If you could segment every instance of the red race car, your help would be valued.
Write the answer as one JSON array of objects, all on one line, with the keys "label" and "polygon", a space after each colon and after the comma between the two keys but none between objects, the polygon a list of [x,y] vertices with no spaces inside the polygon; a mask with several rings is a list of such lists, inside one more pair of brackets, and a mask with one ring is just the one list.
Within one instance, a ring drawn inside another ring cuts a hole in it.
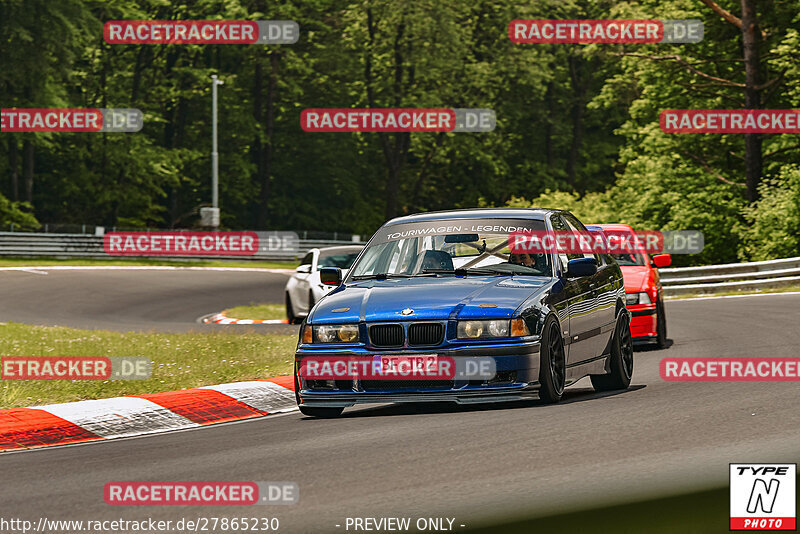
[{"label": "red race car", "polygon": [[[640,252],[632,254],[612,254],[622,270],[626,294],[626,305],[632,315],[631,324],[631,333],[634,344],[653,343],[659,348],[666,348],[667,326],[660,279],[657,268],[668,267],[671,263],[671,257],[668,253],[651,256]],[[630,226],[622,224],[602,224],[589,226],[590,230],[597,228],[617,233],[622,232],[634,232]]]}]

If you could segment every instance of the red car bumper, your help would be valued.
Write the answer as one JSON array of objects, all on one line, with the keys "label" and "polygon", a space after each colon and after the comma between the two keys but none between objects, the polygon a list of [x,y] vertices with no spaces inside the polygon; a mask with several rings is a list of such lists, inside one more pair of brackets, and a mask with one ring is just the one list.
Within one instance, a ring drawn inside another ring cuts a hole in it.
[{"label": "red car bumper", "polygon": [[632,316],[631,323],[631,334],[634,341],[648,341],[657,336],[657,327],[656,304],[647,304],[645,305],[631,305],[627,307]]}]

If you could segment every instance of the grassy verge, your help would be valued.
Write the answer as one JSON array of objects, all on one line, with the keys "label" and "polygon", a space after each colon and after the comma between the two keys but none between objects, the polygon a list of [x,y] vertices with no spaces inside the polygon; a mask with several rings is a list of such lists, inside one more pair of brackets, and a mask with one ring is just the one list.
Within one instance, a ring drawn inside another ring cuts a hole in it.
[{"label": "grassy verge", "polygon": [[286,310],[284,304],[253,304],[248,306],[239,306],[225,310],[224,312],[227,317],[238,319],[263,320],[282,319],[286,319]]},{"label": "grassy verge", "polygon": [[120,333],[104,331],[32,326],[14,323],[0,323],[0,344],[3,356],[140,356],[150,358],[153,363],[153,374],[150,379],[135,381],[0,381],[0,408],[17,407],[165,391],[244,380],[262,379],[291,373],[296,336],[255,333],[251,334],[211,333],[164,334],[160,333]]},{"label": "grassy verge", "polygon": [[0,267],[73,266],[169,266],[192,267],[240,267],[294,269],[299,262],[266,261],[220,260],[189,260],[185,261],[152,259],[61,259],[36,257],[38,258],[0,258]]},{"label": "grassy verge", "polygon": [[704,294],[689,294],[672,297],[668,297],[667,300],[676,300],[692,298],[740,295],[767,294],[777,293],[800,292],[800,285],[795,285],[778,288],[766,288],[762,290],[757,290],[727,291]]}]

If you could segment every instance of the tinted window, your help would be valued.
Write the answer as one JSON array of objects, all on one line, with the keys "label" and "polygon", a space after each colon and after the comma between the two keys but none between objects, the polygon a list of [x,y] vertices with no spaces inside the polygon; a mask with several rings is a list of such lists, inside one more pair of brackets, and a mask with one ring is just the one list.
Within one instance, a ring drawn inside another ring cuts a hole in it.
[{"label": "tinted window", "polygon": [[[567,231],[568,228],[558,215],[551,215],[551,222],[553,229],[558,232],[563,231]],[[562,273],[567,273],[567,268],[568,260],[572,258],[567,256],[569,255],[563,253],[559,253],[558,256],[559,262],[561,265],[561,269]]]},{"label": "tinted window", "polygon": [[[584,234],[588,234],[589,232],[584,225],[571,215],[563,214],[562,216],[568,226],[570,231],[577,232]],[[599,255],[590,253],[583,254],[570,254],[568,259],[589,258],[593,258],[598,266],[602,265],[602,261]],[[580,249],[585,251],[585,248]]]},{"label": "tinted window", "polygon": [[319,269],[323,267],[337,267],[343,269],[349,269],[357,257],[359,252],[352,252],[346,253],[321,255],[319,259],[317,268]]},{"label": "tinted window", "polygon": [[613,258],[616,260],[619,265],[636,266],[645,266],[643,254],[612,254]]}]

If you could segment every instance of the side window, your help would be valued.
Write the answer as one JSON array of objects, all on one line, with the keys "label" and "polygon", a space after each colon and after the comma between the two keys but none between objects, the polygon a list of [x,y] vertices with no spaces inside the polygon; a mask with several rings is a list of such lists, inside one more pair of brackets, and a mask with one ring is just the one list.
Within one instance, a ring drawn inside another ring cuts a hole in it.
[{"label": "side window", "polygon": [[312,263],[313,257],[313,253],[310,252],[305,255],[301,261],[300,265],[311,265]]},{"label": "side window", "polygon": [[[551,223],[555,231],[566,231],[569,229],[567,227],[558,215],[551,215]],[[566,254],[560,253],[557,254],[561,268],[562,273],[566,273],[568,260],[573,259]]]},{"label": "side window", "polygon": [[[584,233],[588,233],[588,231],[583,224],[573,217],[569,215],[562,215],[570,231]],[[582,254],[577,254],[569,255],[569,259],[584,258],[594,258],[599,268],[603,264],[601,257],[595,253],[586,253]]]}]

